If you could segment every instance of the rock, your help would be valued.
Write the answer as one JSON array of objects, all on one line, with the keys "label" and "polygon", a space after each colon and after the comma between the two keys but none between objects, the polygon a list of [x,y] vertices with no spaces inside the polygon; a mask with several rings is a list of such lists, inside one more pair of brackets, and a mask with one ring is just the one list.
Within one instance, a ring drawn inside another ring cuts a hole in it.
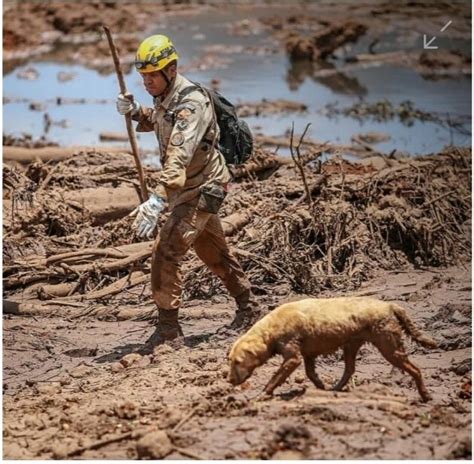
[{"label": "rock", "polygon": [[458,393],[458,396],[463,399],[469,399],[469,401],[472,397],[472,383],[471,379],[467,379],[462,385],[461,388]]},{"label": "rock", "polygon": [[71,73],[60,71],[57,75],[57,80],[60,82],[64,82],[72,80],[76,75],[77,74],[73,72],[69,72]]},{"label": "rock", "polygon": [[306,376],[305,376],[301,374],[300,374],[296,376],[295,377],[295,383],[300,384],[304,383],[306,379]]},{"label": "rock", "polygon": [[57,460],[62,460],[67,458],[68,454],[68,447],[65,445],[60,443],[60,444],[55,445],[52,450],[53,458]]},{"label": "rock", "polygon": [[147,356],[142,356],[140,360],[137,361],[134,365],[134,367],[141,368],[143,368],[151,364],[151,357]]},{"label": "rock", "polygon": [[112,372],[118,372],[122,371],[125,368],[123,364],[119,362],[112,363],[110,367]]},{"label": "rock", "polygon": [[94,346],[96,347],[86,347],[71,349],[63,352],[63,355],[64,354],[71,357],[93,357],[97,355],[98,350],[98,346]]},{"label": "rock", "polygon": [[39,77],[39,73],[35,68],[29,67],[17,73],[17,77],[21,79],[31,80],[35,80]]},{"label": "rock", "polygon": [[386,133],[376,132],[366,132],[368,133],[364,133],[358,134],[359,139],[360,139],[364,142],[370,144],[374,144],[388,141],[392,138],[391,137],[390,135]]},{"label": "rock", "polygon": [[92,370],[91,368],[85,365],[80,365],[72,369],[69,373],[69,375],[74,378],[80,378],[85,376],[89,374]]},{"label": "rock", "polygon": [[121,364],[125,367],[129,367],[133,365],[138,363],[142,358],[143,357],[139,354],[135,353],[131,353],[123,357],[120,361]]},{"label": "rock", "polygon": [[154,431],[143,436],[137,443],[136,447],[138,458],[143,459],[143,458],[156,459],[162,459],[173,451],[173,446],[166,432],[162,431]]},{"label": "rock", "polygon": [[61,386],[65,386],[70,384],[71,383],[71,379],[67,377],[63,377],[59,379],[59,382]]},{"label": "rock", "polygon": [[124,419],[134,419],[138,417],[140,413],[138,404],[132,401],[125,401],[114,406],[114,412],[117,417]]},{"label": "rock", "polygon": [[450,370],[454,372],[455,374],[460,375],[464,375],[471,371],[472,369],[472,360],[469,358],[467,358],[452,366]]},{"label": "rock", "polygon": [[37,383],[36,385],[36,389],[38,393],[48,395],[54,395],[61,392],[61,386],[60,382],[52,382],[48,383]]}]

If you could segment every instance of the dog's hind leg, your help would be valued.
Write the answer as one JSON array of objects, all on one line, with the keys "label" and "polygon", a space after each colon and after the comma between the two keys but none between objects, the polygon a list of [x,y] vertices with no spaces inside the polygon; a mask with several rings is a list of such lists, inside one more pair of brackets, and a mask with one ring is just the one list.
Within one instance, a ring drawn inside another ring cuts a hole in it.
[{"label": "dog's hind leg", "polygon": [[410,361],[406,353],[401,336],[401,333],[396,333],[392,331],[384,333],[379,333],[376,337],[371,340],[388,362],[401,369],[413,377],[422,400],[425,402],[429,401],[431,397],[427,390],[422,377],[420,369]]},{"label": "dog's hind leg", "polygon": [[315,370],[315,358],[313,357],[305,356],[304,359],[305,371],[307,376],[313,383],[317,388],[324,390],[325,388],[324,384],[323,384]]},{"label": "dog's hind leg", "polygon": [[279,347],[278,353],[282,355],[284,359],[283,362],[278,370],[270,380],[264,390],[265,394],[272,395],[275,388],[283,384],[286,380],[302,362],[301,357],[299,344],[293,343],[289,343],[286,345]]},{"label": "dog's hind leg", "polygon": [[355,367],[356,357],[359,350],[364,341],[361,340],[354,340],[344,345],[343,350],[344,359],[345,363],[345,367],[343,375],[339,381],[334,387],[333,389],[338,391],[342,389],[348,382],[355,371]]}]

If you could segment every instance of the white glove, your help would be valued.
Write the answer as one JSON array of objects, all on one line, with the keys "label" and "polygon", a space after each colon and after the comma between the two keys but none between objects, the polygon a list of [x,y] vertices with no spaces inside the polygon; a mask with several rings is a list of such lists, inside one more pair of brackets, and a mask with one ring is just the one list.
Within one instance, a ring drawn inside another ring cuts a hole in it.
[{"label": "white glove", "polygon": [[124,115],[131,113],[131,116],[132,115],[136,114],[139,110],[140,108],[140,104],[136,101],[131,102],[129,99],[122,94],[119,94],[116,101],[116,107],[119,114]]},{"label": "white glove", "polygon": [[132,226],[137,230],[137,236],[141,238],[145,237],[151,239],[153,236],[153,232],[157,224],[159,215],[164,208],[165,203],[163,199],[154,193],[153,192],[148,200],[140,205],[133,211],[128,216],[136,216]]}]

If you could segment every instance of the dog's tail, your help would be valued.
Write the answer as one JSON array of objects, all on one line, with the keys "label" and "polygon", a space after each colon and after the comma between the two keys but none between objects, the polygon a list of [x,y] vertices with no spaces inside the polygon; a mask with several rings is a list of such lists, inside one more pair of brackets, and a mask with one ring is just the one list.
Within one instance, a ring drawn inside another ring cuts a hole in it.
[{"label": "dog's tail", "polygon": [[414,323],[409,316],[404,308],[396,304],[392,304],[392,309],[397,319],[404,330],[408,335],[421,345],[425,347],[432,348],[438,347],[436,341],[424,334],[416,327]]}]

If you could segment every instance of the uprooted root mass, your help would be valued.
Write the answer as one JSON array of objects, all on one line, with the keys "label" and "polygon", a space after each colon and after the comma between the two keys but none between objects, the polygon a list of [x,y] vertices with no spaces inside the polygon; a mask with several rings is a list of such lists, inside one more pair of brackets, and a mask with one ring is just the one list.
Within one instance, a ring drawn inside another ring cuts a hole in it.
[{"label": "uprooted root mass", "polygon": [[[451,146],[438,154],[415,159],[379,158],[384,166],[376,168],[370,163],[352,163],[337,157],[321,163],[322,150],[309,149],[300,159],[302,170],[296,169],[290,158],[284,159],[258,148],[248,165],[235,170],[236,181],[221,212],[224,228],[229,241],[257,291],[266,293],[276,286],[297,292],[315,294],[324,289],[350,289],[358,286],[378,269],[395,269],[410,266],[436,266],[452,264],[470,255],[471,151]],[[15,301],[36,298],[71,302],[124,298],[131,304],[150,300],[149,277],[152,242],[140,242],[134,238],[128,213],[138,204],[137,186],[130,156],[126,154],[83,152],[62,160],[31,164],[26,168],[4,166],[4,291]],[[185,291],[188,296],[205,297],[223,291],[220,284],[191,252],[183,265],[186,272]],[[148,168],[146,174],[150,185],[154,187],[159,177],[159,170]]]}]

